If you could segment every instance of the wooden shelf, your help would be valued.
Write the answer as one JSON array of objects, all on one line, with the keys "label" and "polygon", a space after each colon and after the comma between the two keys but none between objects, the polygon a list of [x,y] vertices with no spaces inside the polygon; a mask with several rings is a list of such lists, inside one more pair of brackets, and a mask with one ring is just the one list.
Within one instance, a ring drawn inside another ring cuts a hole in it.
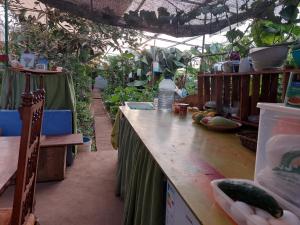
[{"label": "wooden shelf", "polygon": [[232,116],[231,119],[233,119],[233,120],[241,123],[245,125],[250,126],[257,128],[258,128],[259,123],[258,125],[258,123],[249,121],[250,120],[244,121],[240,120],[238,117]]},{"label": "wooden shelf", "polygon": [[300,69],[271,69],[269,70],[255,71],[244,73],[228,73],[224,72],[216,73],[200,73],[199,76],[208,77],[212,77],[212,76],[216,77],[233,76],[253,75],[266,75],[275,74],[292,73],[290,72],[296,73],[300,73]]},{"label": "wooden shelf", "polygon": [[[267,102],[274,103],[278,102],[278,89],[282,89],[281,103],[284,99],[290,74],[291,73],[300,73],[300,69],[275,69],[271,70],[255,71],[248,73],[217,73],[213,74],[203,73],[198,75],[198,105],[202,109],[206,102],[211,101],[216,101],[216,109],[219,114],[224,114],[223,107],[233,105],[239,108],[239,115],[233,118],[246,125],[257,127],[259,124],[248,121],[248,117],[251,115],[259,115],[259,110],[257,107],[257,102]],[[280,73],[282,76],[282,82],[279,82],[279,78],[281,78]]]},{"label": "wooden shelf", "polygon": [[33,75],[57,75],[62,74],[62,71],[56,71],[46,70],[36,69],[20,68],[11,67],[9,68],[11,71],[25,73]]}]

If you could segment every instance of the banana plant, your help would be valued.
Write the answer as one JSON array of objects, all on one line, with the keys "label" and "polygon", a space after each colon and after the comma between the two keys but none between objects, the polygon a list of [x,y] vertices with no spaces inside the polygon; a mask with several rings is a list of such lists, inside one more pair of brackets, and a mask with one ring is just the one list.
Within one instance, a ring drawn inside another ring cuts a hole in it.
[{"label": "banana plant", "polygon": [[165,77],[173,77],[178,68],[185,68],[190,59],[189,55],[187,54],[185,54],[179,50],[175,48],[169,48],[167,49],[158,49],[157,54],[157,55],[162,73]]}]

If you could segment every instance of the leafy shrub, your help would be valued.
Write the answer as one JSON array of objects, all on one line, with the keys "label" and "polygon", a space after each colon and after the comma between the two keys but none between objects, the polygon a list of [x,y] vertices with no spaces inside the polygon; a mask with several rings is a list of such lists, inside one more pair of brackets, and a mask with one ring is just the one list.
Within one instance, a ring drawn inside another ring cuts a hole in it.
[{"label": "leafy shrub", "polygon": [[153,101],[153,99],[157,92],[157,88],[151,88],[147,87],[142,89],[140,89],[136,87],[128,87],[124,88],[120,86],[112,90],[111,88],[107,88],[104,92],[103,97],[105,101],[104,102],[111,115],[112,119],[114,119],[117,112],[119,106],[124,105],[125,101],[146,102]]}]

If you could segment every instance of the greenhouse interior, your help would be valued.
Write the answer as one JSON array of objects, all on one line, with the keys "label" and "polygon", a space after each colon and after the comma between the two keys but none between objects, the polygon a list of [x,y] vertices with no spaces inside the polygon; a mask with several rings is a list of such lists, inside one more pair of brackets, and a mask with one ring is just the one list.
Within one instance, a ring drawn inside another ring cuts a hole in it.
[{"label": "greenhouse interior", "polygon": [[1,0],[0,12],[0,225],[300,225],[300,0],[36,0]]}]

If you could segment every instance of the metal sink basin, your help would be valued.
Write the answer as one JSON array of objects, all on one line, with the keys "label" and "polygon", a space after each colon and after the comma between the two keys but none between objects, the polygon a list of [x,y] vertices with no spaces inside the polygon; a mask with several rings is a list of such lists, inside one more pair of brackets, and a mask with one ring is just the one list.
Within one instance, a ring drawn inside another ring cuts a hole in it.
[{"label": "metal sink basin", "polygon": [[125,105],[131,109],[134,110],[154,110],[153,104],[150,102],[125,102]]}]

